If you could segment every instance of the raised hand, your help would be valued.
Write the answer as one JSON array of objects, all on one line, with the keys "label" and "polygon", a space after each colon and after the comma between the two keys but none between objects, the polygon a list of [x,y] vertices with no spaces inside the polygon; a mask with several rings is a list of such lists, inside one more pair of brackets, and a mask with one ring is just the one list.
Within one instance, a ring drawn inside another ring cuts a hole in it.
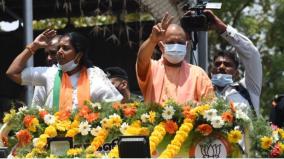
[{"label": "raised hand", "polygon": [[48,29],[46,30],[35,38],[34,42],[33,40],[34,47],[37,47],[34,49],[44,48],[48,46],[49,41],[53,39],[53,37],[57,36],[56,35],[56,31],[52,29]]},{"label": "raised hand", "polygon": [[151,41],[155,43],[159,43],[158,42],[163,40],[165,35],[165,33],[168,27],[171,23],[173,19],[173,16],[169,16],[169,15],[167,12],[163,18],[162,18],[161,22],[153,26],[151,35],[150,36]]},{"label": "raised hand", "polygon": [[226,24],[223,24],[225,23],[210,10],[204,10],[204,13],[208,18],[210,24],[209,29],[213,29],[220,33],[225,32],[226,30],[226,26],[227,28]]}]

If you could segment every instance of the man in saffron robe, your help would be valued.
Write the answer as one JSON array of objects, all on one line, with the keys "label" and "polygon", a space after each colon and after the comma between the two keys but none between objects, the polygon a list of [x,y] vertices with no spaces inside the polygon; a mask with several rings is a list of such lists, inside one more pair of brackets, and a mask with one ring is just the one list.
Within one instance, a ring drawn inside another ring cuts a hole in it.
[{"label": "man in saffron robe", "polygon": [[[204,70],[197,66],[189,64],[184,60],[186,54],[187,42],[186,34],[180,26],[175,24],[171,24],[172,18],[167,13],[163,18],[161,22],[154,26],[150,35],[147,40],[143,43],[139,49],[136,65],[136,72],[139,86],[146,102],[153,102],[162,104],[166,99],[172,99],[176,101],[180,104],[184,104],[190,101],[195,102],[199,102],[203,99],[214,96],[212,83]],[[158,61],[150,59],[154,51],[154,48],[158,45],[162,53],[162,57]]]}]

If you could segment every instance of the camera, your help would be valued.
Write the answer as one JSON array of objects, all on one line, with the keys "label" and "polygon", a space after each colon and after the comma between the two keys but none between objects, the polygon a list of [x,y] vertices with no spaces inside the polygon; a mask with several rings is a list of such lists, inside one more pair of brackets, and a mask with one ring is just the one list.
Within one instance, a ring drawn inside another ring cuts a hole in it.
[{"label": "camera", "polygon": [[210,20],[209,19],[204,13],[204,9],[220,9],[222,4],[223,3],[209,3],[208,0],[197,0],[197,4],[191,8],[189,2],[185,5],[185,10],[189,11],[193,11],[193,13],[192,14],[183,16],[180,21],[181,23],[182,28],[187,32],[198,31],[207,31],[209,27]]}]

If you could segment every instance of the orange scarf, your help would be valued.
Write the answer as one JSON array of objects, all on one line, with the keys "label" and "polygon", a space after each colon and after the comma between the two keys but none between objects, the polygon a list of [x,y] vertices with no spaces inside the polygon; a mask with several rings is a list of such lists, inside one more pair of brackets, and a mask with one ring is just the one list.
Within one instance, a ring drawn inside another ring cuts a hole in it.
[{"label": "orange scarf", "polygon": [[[65,72],[64,74],[63,72],[62,78],[61,85],[59,103],[59,111],[72,111],[72,107],[73,103],[72,104],[73,99],[72,95],[73,89],[69,75]],[[90,100],[90,82],[88,78],[87,70],[84,66],[81,70],[80,75],[78,80],[77,89],[78,106],[80,107],[84,105],[84,101],[86,100]]]}]

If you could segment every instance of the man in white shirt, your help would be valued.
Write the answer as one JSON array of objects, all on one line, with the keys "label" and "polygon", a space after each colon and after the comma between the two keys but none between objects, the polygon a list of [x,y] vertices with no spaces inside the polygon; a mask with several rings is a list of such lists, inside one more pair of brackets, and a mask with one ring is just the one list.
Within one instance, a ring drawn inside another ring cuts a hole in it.
[{"label": "man in white shirt", "polygon": [[[58,50],[59,46],[59,41],[62,36],[61,35],[57,35],[50,41],[49,41],[48,45],[44,50],[44,51],[46,54],[46,62],[47,66],[52,67],[57,67],[56,65],[57,63],[56,54]],[[44,86],[35,86],[34,93],[32,101],[32,105],[35,106],[43,106],[47,105],[45,103],[47,99],[47,94],[46,90]]]},{"label": "man in white shirt", "polygon": [[[260,98],[262,83],[262,67],[261,60],[259,52],[252,42],[245,36],[241,34],[235,29],[228,25],[224,24],[224,22],[214,15],[212,11],[206,10],[205,13],[209,18],[212,26],[211,27],[221,34],[222,37],[230,44],[234,47],[237,53],[224,52],[220,52],[214,57],[213,66],[211,73],[212,78],[211,79],[215,89],[217,95],[235,103],[236,106],[240,106],[243,111],[252,110],[252,113],[259,115],[259,110]],[[245,69],[244,78],[238,81],[236,81],[239,74],[238,72],[239,60],[243,65]],[[240,57],[238,61],[237,55]]]}]

